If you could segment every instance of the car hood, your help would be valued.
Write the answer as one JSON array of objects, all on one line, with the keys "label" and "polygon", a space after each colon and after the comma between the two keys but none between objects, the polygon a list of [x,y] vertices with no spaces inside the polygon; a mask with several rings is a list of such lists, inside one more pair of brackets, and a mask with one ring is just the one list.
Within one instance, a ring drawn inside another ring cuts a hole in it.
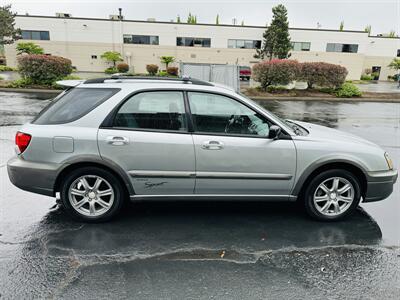
[{"label": "car hood", "polygon": [[376,144],[358,136],[345,132],[323,126],[301,121],[291,120],[290,121],[295,123],[303,127],[309,131],[308,138],[329,141],[333,141],[337,142],[339,141],[349,143],[353,143],[367,145],[379,148]]}]

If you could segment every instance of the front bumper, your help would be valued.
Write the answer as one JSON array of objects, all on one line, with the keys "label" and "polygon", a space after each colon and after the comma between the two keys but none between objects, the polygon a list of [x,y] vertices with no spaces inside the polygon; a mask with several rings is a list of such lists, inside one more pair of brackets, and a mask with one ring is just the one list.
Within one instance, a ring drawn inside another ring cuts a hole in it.
[{"label": "front bumper", "polygon": [[390,170],[386,171],[367,172],[367,189],[365,198],[363,202],[370,202],[379,201],[384,199],[390,196],[393,191],[393,186],[397,180],[398,176],[398,170]]},{"label": "front bumper", "polygon": [[60,166],[59,164],[49,163],[44,163],[32,162],[26,161],[19,156],[17,156],[9,160],[7,164],[7,168],[9,177],[11,182],[16,186],[21,189],[32,192],[49,196],[54,196],[54,189],[57,172]]}]

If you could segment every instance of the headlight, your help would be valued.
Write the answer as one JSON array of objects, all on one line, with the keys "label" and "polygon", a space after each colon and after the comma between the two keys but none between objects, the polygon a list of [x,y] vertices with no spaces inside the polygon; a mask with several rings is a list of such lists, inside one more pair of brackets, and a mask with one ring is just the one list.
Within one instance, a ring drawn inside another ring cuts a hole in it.
[{"label": "headlight", "polygon": [[393,163],[390,157],[389,158],[389,154],[385,152],[385,153],[384,155],[389,168],[391,171],[393,168]]}]

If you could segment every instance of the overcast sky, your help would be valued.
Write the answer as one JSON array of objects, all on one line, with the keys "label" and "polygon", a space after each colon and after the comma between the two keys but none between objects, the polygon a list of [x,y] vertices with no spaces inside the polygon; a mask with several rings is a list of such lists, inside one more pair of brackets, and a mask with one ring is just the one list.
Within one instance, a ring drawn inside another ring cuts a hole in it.
[{"label": "overcast sky", "polygon": [[146,20],[148,18],[155,18],[159,21],[170,21],[180,15],[182,20],[186,20],[189,11],[197,16],[198,23],[214,23],[216,15],[220,14],[220,23],[232,24],[232,19],[236,17],[238,25],[244,20],[245,25],[264,25],[271,20],[271,6],[281,3],[287,6],[290,25],[292,27],[316,28],[319,22],[323,28],[338,29],[340,22],[344,20],[344,28],[350,30],[363,30],[367,24],[372,25],[372,34],[384,33],[394,30],[398,33],[400,32],[400,0],[285,0],[280,1],[264,0],[229,0],[205,0],[201,1],[183,0],[156,0],[141,1],[136,0],[124,1],[84,0],[71,0],[67,1],[61,0],[36,1],[0,0],[0,5],[12,4],[13,10],[20,14],[28,13],[32,15],[49,15],[54,16],[55,12],[71,13],[75,17],[93,17],[106,18],[110,14],[117,14],[120,6],[123,10],[123,14],[126,19]]}]

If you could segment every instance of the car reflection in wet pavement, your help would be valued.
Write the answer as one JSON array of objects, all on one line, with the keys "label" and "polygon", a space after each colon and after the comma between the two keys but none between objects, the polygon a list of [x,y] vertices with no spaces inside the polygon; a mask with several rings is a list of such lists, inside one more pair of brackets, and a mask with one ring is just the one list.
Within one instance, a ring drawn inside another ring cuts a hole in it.
[{"label": "car reflection in wet pavement", "polygon": [[[121,216],[113,222],[102,224],[84,224],[73,221],[56,206],[54,199],[21,191],[10,184],[6,172],[5,163],[13,153],[13,137],[18,126],[6,126],[29,120],[46,103],[18,94],[13,94],[13,104],[8,103],[8,94],[0,94],[0,151],[0,208],[0,298],[83,298],[90,299],[123,298],[177,299],[190,298],[203,299],[322,298],[365,298],[398,299],[400,295],[400,225],[399,184],[390,198],[381,202],[365,204],[350,218],[340,222],[326,223],[311,221],[295,203],[225,202],[142,202],[127,206]],[[262,104],[275,113],[286,118],[309,121],[351,132],[376,142],[390,153],[399,167],[400,141],[399,126],[400,104],[315,102],[266,102]],[[24,107],[29,109],[26,115]]]}]

